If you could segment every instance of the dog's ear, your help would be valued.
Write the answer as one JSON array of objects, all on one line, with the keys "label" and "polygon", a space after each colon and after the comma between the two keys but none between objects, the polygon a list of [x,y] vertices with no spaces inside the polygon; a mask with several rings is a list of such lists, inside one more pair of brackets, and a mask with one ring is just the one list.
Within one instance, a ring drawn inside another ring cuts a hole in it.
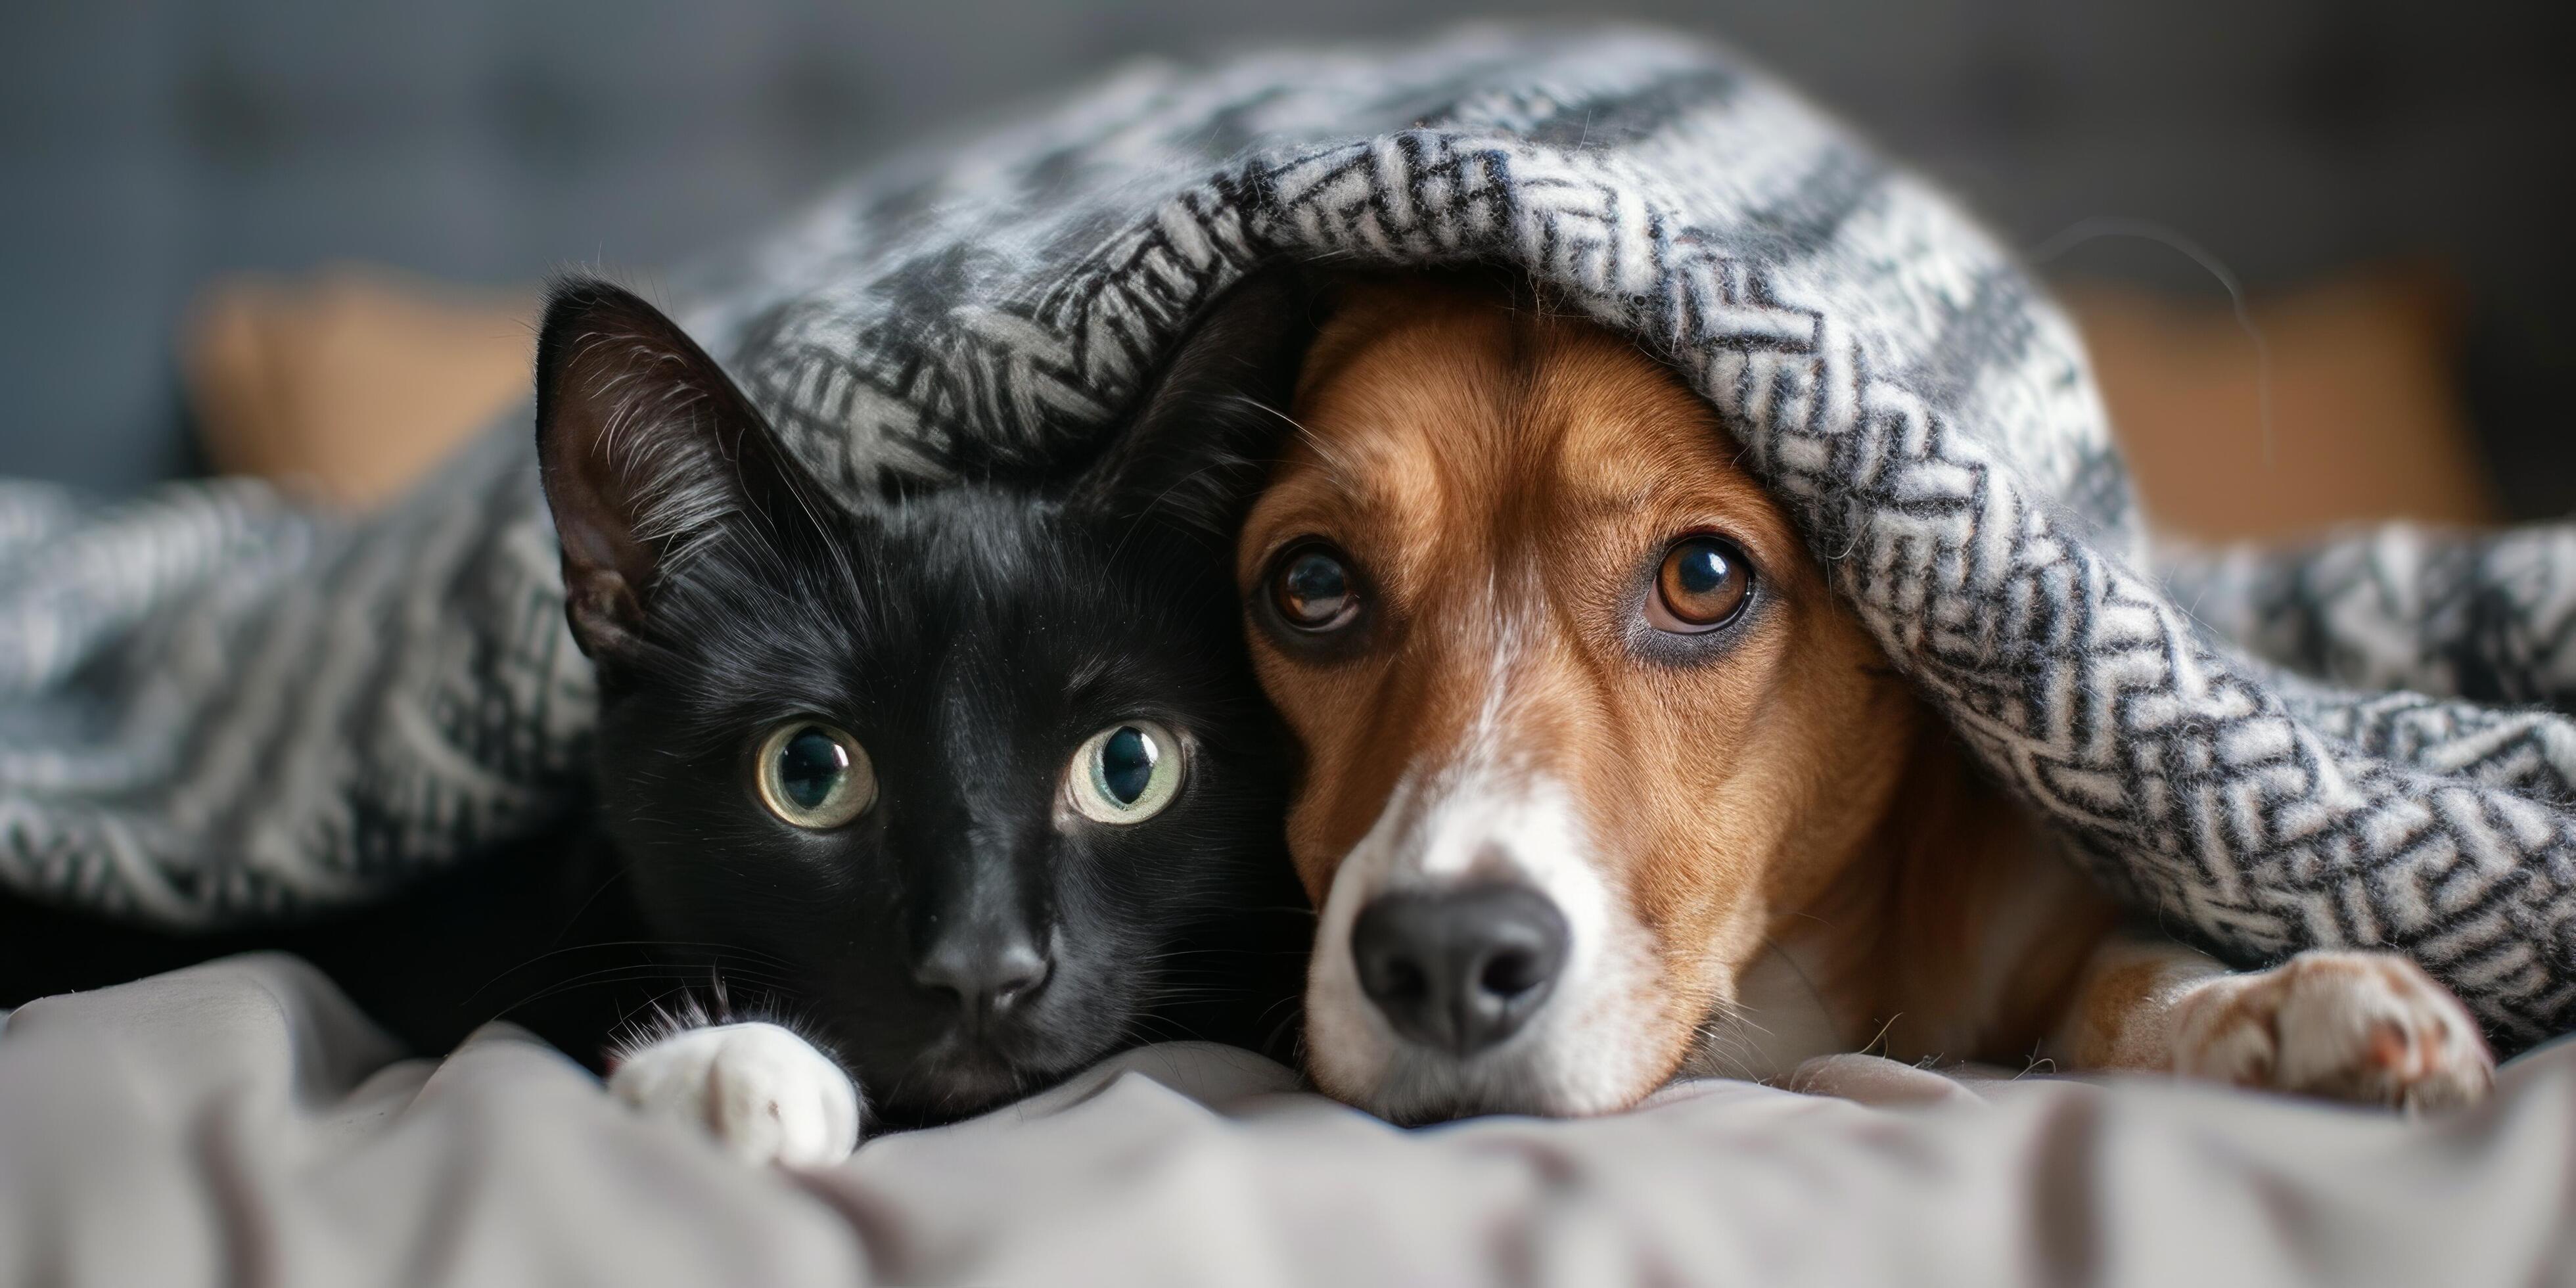
[{"label": "dog's ear", "polygon": [[782,553],[799,543],[822,540],[823,492],[779,444],[761,416],[712,358],[662,313],[630,292],[598,280],[566,277],[553,284],[540,333],[536,372],[536,427],[542,484],[560,537],[568,619],[582,650],[605,668],[631,655],[640,646],[656,589],[707,542],[757,540]]},{"label": "dog's ear", "polygon": [[1302,360],[1328,304],[1323,284],[1305,269],[1283,266],[1260,270],[1225,293],[1197,320],[1137,405],[1136,413],[1074,485],[1072,505],[1125,520],[1149,519],[1228,544],[1263,483],[1279,445],[1294,428],[1288,411]]}]

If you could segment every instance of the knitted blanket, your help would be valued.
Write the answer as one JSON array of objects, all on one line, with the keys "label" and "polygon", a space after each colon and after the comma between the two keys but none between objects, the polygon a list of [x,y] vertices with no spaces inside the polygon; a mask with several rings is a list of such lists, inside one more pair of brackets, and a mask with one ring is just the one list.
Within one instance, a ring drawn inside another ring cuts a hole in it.
[{"label": "knitted blanket", "polygon": [[[2576,725],[2547,711],[2489,704],[2570,698],[2576,538],[2545,532],[2464,544],[2396,534],[2289,556],[2192,556],[2159,581],[2075,333],[2007,252],[1931,189],[1726,52],[1651,31],[1473,29],[1407,48],[1255,55],[1199,73],[1141,66],[1008,128],[877,167],[789,228],[676,278],[676,314],[727,363],[818,475],[862,498],[886,476],[1043,473],[1084,457],[1195,311],[1254,266],[1282,257],[1392,266],[1504,261],[1663,357],[1724,416],[1871,633],[1975,750],[2109,886],[2173,930],[2247,964],[2308,947],[2374,945],[2409,952],[2462,995],[2508,1050],[2576,1025]],[[380,896],[421,871],[539,826],[580,800],[594,694],[563,624],[556,559],[522,418],[502,428],[392,513],[352,525],[301,512],[247,483],[193,484],[104,510],[31,486],[0,488],[0,883],[162,925],[242,924]]]}]

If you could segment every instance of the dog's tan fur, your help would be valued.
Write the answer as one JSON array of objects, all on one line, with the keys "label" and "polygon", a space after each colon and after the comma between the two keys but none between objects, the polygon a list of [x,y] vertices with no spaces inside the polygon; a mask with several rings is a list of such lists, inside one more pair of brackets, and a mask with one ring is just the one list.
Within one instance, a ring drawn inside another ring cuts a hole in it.
[{"label": "dog's tan fur", "polygon": [[[1371,614],[1353,645],[1319,657],[1252,617],[1256,666],[1306,753],[1288,827],[1294,862],[1318,905],[1400,788],[1482,747],[1516,775],[1560,784],[1577,805],[1590,863],[1644,932],[1653,970],[1626,988],[1634,1060],[1626,1101],[1680,1070],[1783,1074],[1782,1062],[1832,1049],[2020,1064],[2042,1051],[2083,1067],[2192,1068],[2176,1019],[2219,978],[2215,964],[2183,949],[2117,937],[2114,913],[1987,783],[1833,592],[1784,510],[1748,473],[1714,412],[1659,364],[1608,331],[1459,281],[1410,279],[1349,284],[1310,352],[1291,415],[1301,428],[1244,528],[1237,569],[1247,594],[1257,594],[1282,550],[1321,537],[1349,554]],[[1676,538],[1704,531],[1733,539],[1758,567],[1760,605],[1722,650],[1675,659],[1640,648],[1639,606],[1660,555]],[[2418,1042],[2448,1051],[2473,1034],[2445,994]],[[1314,1068],[1329,1090],[1369,1105],[1368,1081],[1319,1050]],[[1805,1042],[1774,1040],[1794,1008],[1812,1012]],[[1454,1103],[1447,1111],[1558,1106],[1543,1095],[1526,1104]],[[2240,998],[2255,1026],[2279,1018]],[[2485,1085],[2482,1048],[2464,1084]],[[2434,986],[2398,973],[2412,996]]]}]

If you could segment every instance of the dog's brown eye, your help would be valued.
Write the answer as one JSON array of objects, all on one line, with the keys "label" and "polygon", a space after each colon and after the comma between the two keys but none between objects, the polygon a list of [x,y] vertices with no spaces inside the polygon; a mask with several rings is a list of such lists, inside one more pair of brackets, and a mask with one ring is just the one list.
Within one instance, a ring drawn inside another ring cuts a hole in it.
[{"label": "dog's brown eye", "polygon": [[1697,535],[1676,543],[1667,550],[1657,576],[1655,593],[1649,602],[1649,620],[1660,629],[1681,633],[1697,633],[1716,629],[1735,619],[1752,596],[1752,566],[1739,547],[1719,537]]},{"label": "dog's brown eye", "polygon": [[1355,615],[1359,601],[1349,570],[1340,557],[1328,547],[1310,546],[1294,553],[1280,564],[1273,578],[1271,592],[1275,606],[1284,621],[1302,630],[1319,631],[1342,625]]}]

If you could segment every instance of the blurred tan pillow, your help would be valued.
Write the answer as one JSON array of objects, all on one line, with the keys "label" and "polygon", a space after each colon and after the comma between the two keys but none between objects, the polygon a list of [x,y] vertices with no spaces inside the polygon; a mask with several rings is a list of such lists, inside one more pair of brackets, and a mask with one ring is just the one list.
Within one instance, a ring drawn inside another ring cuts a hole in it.
[{"label": "blurred tan pillow", "polygon": [[207,457],[217,470],[266,476],[314,500],[349,508],[368,507],[401,491],[532,389],[534,294],[478,291],[438,284],[373,268],[339,267],[296,278],[237,277],[216,282],[201,293],[180,343],[183,372]]},{"label": "blurred tan pillow", "polygon": [[2445,280],[2426,271],[2400,269],[2342,278],[2251,307],[2271,363],[2272,442],[2265,452],[2256,346],[2226,304],[2182,303],[2106,287],[2076,285],[2062,289],[2087,338],[2113,421],[2157,531],[2212,540],[2290,536],[2345,522],[2401,517],[2460,525],[2492,522],[2499,512],[2493,489],[2469,431],[2457,386],[2458,296]]}]

